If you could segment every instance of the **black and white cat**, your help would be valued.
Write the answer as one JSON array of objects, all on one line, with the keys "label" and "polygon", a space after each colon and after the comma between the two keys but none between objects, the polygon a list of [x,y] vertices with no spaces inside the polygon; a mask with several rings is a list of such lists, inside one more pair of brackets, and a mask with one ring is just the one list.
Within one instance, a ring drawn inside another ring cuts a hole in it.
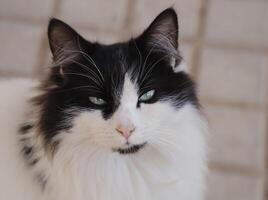
[{"label": "black and white cat", "polygon": [[141,35],[127,42],[105,45],[89,42],[61,20],[53,19],[49,22],[48,32],[49,42],[53,57],[54,63],[46,80],[39,85],[37,81],[21,79],[0,82],[1,97],[0,104],[0,200],[164,200],[203,200],[204,180],[206,169],[206,122],[203,118],[195,91],[195,85],[183,69],[182,59],[178,52],[178,27],[176,11],[170,8],[161,13]]}]

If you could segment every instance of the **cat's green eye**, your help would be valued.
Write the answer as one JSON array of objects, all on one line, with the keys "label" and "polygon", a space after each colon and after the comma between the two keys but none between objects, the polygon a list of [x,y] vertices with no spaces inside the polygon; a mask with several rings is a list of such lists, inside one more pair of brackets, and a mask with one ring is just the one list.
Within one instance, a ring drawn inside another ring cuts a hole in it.
[{"label": "cat's green eye", "polygon": [[105,103],[107,102],[102,99],[97,97],[89,97],[90,102],[96,105],[101,105],[99,106],[103,105],[107,104]]},{"label": "cat's green eye", "polygon": [[139,97],[139,101],[147,101],[151,99],[154,95],[155,94],[155,90],[151,90],[149,91],[148,91]]}]

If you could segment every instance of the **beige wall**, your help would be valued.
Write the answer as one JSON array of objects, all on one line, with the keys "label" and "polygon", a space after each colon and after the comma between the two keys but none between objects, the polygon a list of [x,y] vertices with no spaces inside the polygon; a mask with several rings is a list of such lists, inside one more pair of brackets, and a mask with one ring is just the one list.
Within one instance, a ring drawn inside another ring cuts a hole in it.
[{"label": "beige wall", "polygon": [[89,39],[102,41],[108,43],[126,39],[140,32],[163,9],[173,5],[179,13],[180,31],[180,48],[190,68],[192,74],[198,83],[201,98],[211,125],[210,146],[210,166],[211,170],[208,179],[208,200],[263,200],[265,195],[265,174],[267,173],[265,156],[266,148],[265,144],[268,131],[268,33],[268,0],[262,0],[56,0],[0,0],[0,77],[27,76],[33,77],[42,75],[42,71],[48,66],[50,57],[46,35],[46,26],[50,16],[54,16],[64,20],[76,28]]}]

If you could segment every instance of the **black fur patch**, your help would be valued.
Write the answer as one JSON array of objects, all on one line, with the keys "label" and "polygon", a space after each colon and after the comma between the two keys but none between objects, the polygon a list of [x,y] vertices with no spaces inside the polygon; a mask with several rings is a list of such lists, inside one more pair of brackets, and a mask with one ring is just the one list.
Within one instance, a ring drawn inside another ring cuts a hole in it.
[{"label": "black fur patch", "polygon": [[29,141],[25,140],[24,139],[22,146],[22,150],[21,150],[24,157],[29,167],[30,166],[34,166],[39,160],[40,159],[36,158],[35,151],[35,147],[27,143]]},{"label": "black fur patch", "polygon": [[19,133],[24,134],[28,133],[33,127],[33,126],[34,125],[30,124],[26,123],[28,124],[23,124],[19,129]]},{"label": "black fur patch", "polygon": [[27,157],[31,157],[33,153],[33,147],[31,146],[24,146],[22,149],[23,154]]},{"label": "black fur patch", "polygon": [[139,145],[134,145],[127,148],[120,148],[115,151],[119,152],[121,154],[132,154],[136,153],[146,145],[146,143]]}]

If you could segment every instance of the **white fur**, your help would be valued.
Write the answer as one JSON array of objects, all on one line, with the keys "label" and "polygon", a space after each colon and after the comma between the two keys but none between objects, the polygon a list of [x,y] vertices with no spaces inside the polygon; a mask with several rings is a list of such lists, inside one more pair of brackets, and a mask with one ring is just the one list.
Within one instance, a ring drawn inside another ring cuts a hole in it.
[{"label": "white fur", "polygon": [[40,187],[33,182],[33,178],[25,166],[25,162],[20,154],[20,148],[18,145],[18,129],[19,123],[23,122],[25,117],[24,115],[29,109],[29,105],[27,105],[27,100],[31,94],[30,89],[37,84],[33,81],[20,79],[21,80],[14,80],[0,81],[0,89],[1,93],[0,104],[0,200],[38,200],[41,194]]},{"label": "white fur", "polygon": [[[55,138],[61,141],[58,149],[53,158],[44,153],[40,153],[43,157],[40,163],[36,167],[35,172],[43,172],[48,178],[47,186],[41,195],[39,187],[33,179],[33,174],[29,174],[19,153],[16,135],[16,128],[23,120],[23,113],[30,109],[26,103],[27,98],[33,83],[29,81],[14,81],[1,83],[0,87],[2,96],[0,102],[0,125],[1,129],[0,148],[0,189],[0,199],[19,200],[25,199],[30,200],[135,200],[161,200],[165,199],[172,200],[203,200],[204,180],[206,168],[206,148],[205,144],[206,124],[199,112],[190,104],[186,105],[179,109],[175,109],[172,105],[166,102],[159,102],[152,104],[142,104],[138,110],[136,106],[138,97],[136,86],[126,77],[122,96],[119,107],[110,119],[104,120],[99,111],[81,111],[73,122],[73,127],[68,133],[62,132]],[[128,123],[129,121],[135,125],[135,130],[129,139],[129,143],[136,144],[147,142],[145,147],[135,154],[122,155],[112,149],[125,146],[125,139],[114,129],[118,123]],[[31,135],[39,135],[34,131]]]},{"label": "white fur", "polygon": [[181,71],[188,73],[189,71],[189,69],[185,61],[183,59],[179,65],[175,65],[173,68],[173,71],[176,73],[183,72]]}]

